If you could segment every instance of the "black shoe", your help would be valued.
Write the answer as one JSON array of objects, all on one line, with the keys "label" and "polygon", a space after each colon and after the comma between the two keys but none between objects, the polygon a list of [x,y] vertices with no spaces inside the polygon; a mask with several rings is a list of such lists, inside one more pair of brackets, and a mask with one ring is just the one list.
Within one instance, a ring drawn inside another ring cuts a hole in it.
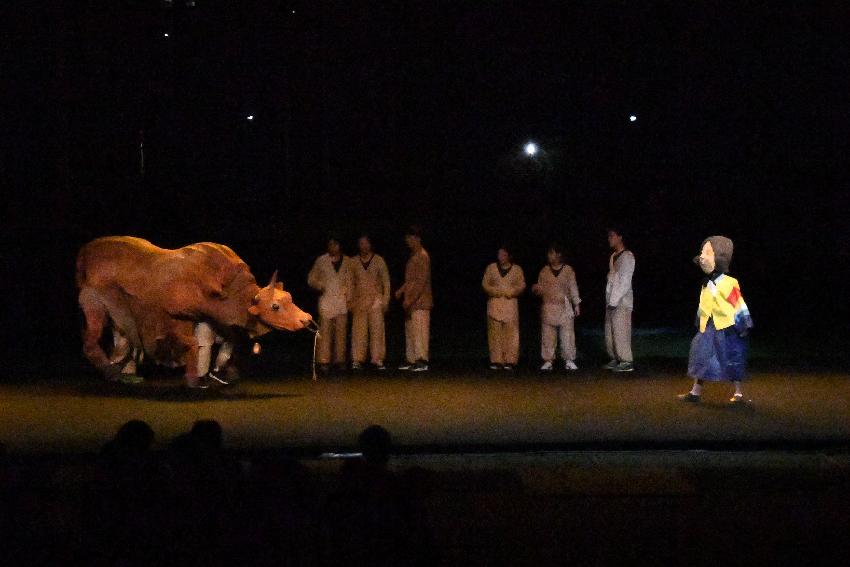
[{"label": "black shoe", "polygon": [[414,364],[409,362],[404,362],[398,366],[398,370],[402,370],[404,371],[411,370],[414,366]]},{"label": "black shoe", "polygon": [[678,400],[687,402],[696,403],[700,402],[701,396],[693,394],[692,392],[687,392],[689,393],[677,395]]},{"label": "black shoe", "polygon": [[419,361],[413,366],[412,371],[415,372],[424,372],[429,370],[429,367],[427,361]]},{"label": "black shoe", "polygon": [[503,370],[508,371],[512,371],[514,370],[514,366],[509,364],[505,365],[504,364]]}]

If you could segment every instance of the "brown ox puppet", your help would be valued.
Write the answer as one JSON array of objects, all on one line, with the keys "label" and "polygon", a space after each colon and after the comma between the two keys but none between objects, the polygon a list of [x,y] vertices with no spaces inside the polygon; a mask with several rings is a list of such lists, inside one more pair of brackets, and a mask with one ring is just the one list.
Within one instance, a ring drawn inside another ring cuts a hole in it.
[{"label": "brown ox puppet", "polygon": [[[118,236],[95,239],[82,247],[77,258],[76,282],[79,290],[79,302],[84,315],[83,350],[85,357],[111,380],[135,373],[135,365],[145,354],[156,363],[174,366],[185,365],[185,378],[190,387],[201,386],[209,366],[211,349],[216,339],[222,344],[219,352],[229,358],[231,347],[228,341],[239,328],[253,338],[274,330],[295,331],[315,326],[310,315],[296,306],[277,278],[276,271],[267,287],[260,288],[246,264],[227,246],[213,243],[198,243],[174,250],[160,248],[141,238]],[[109,356],[101,346],[101,338],[106,326],[112,326],[114,348]]]}]

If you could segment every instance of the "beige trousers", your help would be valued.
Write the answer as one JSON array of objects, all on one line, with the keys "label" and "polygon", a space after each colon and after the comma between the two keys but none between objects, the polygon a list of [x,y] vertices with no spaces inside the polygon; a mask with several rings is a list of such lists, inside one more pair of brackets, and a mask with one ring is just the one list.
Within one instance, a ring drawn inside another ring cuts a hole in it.
[{"label": "beige trousers", "polygon": [[320,364],[330,364],[332,360],[334,364],[344,364],[346,360],[346,347],[348,314],[345,314],[334,317],[319,316],[319,335],[317,349],[317,362]]},{"label": "beige trousers", "polygon": [[406,361],[412,363],[420,360],[429,361],[429,355],[430,310],[413,310],[406,314],[405,325]]},{"label": "beige trousers", "polygon": [[544,361],[553,361],[555,358],[555,352],[558,341],[560,341],[560,351],[562,358],[566,361],[571,360],[575,360],[576,356],[575,336],[574,327],[574,319],[568,319],[565,324],[557,326],[544,323],[541,324],[541,356]]},{"label": "beige trousers", "polygon": [[352,337],[351,350],[353,362],[362,363],[366,362],[367,348],[371,356],[371,362],[375,363],[384,361],[386,348],[385,343],[385,325],[383,309],[377,308],[366,311],[354,311],[352,317]]},{"label": "beige trousers", "polygon": [[633,362],[633,358],[631,346],[631,322],[632,310],[621,306],[617,306],[619,307],[606,309],[605,320],[605,335],[607,352],[612,359],[618,361]]},{"label": "beige trousers", "polygon": [[519,324],[518,320],[508,321],[498,321],[488,316],[487,329],[490,358],[490,362],[496,364],[509,364],[514,365],[517,363],[519,354]]}]

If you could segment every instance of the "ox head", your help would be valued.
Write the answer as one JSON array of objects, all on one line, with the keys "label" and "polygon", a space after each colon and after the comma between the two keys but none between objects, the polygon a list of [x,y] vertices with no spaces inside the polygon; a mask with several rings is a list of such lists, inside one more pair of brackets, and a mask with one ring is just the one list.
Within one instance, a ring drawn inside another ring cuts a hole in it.
[{"label": "ox head", "polygon": [[277,281],[277,271],[275,271],[268,285],[259,290],[248,309],[249,313],[265,326],[278,330],[297,331],[305,328],[312,329],[316,327],[311,315],[302,310],[294,304],[290,293],[284,291],[282,283]]}]

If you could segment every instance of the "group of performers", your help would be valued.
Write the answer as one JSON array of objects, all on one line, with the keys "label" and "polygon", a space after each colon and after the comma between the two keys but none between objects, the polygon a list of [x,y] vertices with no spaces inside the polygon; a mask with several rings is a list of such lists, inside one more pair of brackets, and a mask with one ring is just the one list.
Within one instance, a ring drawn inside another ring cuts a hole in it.
[{"label": "group of performers", "polygon": [[[421,229],[414,225],[405,232],[405,241],[410,251],[402,284],[393,294],[386,261],[372,249],[371,239],[365,234],[358,239],[358,253],[352,257],[344,256],[338,237],[328,237],[326,253],[317,258],[308,276],[308,285],[319,292],[319,336],[317,358],[321,373],[346,370],[348,313],[352,313],[351,336],[351,369],[360,370],[368,363],[380,370],[386,370],[385,316],[392,296],[401,301],[405,314],[405,359],[398,369],[424,373],[429,367],[430,312],[433,306],[430,258],[423,245]],[[736,279],[727,274],[733,251],[732,240],[714,235],[703,242],[700,255],[693,259],[706,275],[701,291],[697,317],[698,332],[692,341],[687,372],[694,382],[690,391],[677,397],[686,402],[700,402],[704,381],[731,381],[736,389],[729,403],[744,403],[742,384],[746,368],[747,334],[753,323]],[[577,371],[574,321],[581,313],[581,300],[573,268],[565,263],[561,246],[553,242],[547,250],[547,264],[540,271],[530,291],[541,299],[541,372],[553,371],[558,349],[566,371]],[[491,370],[514,370],[519,358],[519,314],[517,298],[527,289],[523,269],[514,263],[509,247],[499,247],[495,261],[486,267],[481,283],[487,298],[487,332]],[[607,236],[610,249],[605,297],[605,345],[611,359],[603,368],[616,372],[634,372],[631,338],[633,302],[632,278],[635,270],[635,255],[627,249],[621,229],[609,229]]]}]

